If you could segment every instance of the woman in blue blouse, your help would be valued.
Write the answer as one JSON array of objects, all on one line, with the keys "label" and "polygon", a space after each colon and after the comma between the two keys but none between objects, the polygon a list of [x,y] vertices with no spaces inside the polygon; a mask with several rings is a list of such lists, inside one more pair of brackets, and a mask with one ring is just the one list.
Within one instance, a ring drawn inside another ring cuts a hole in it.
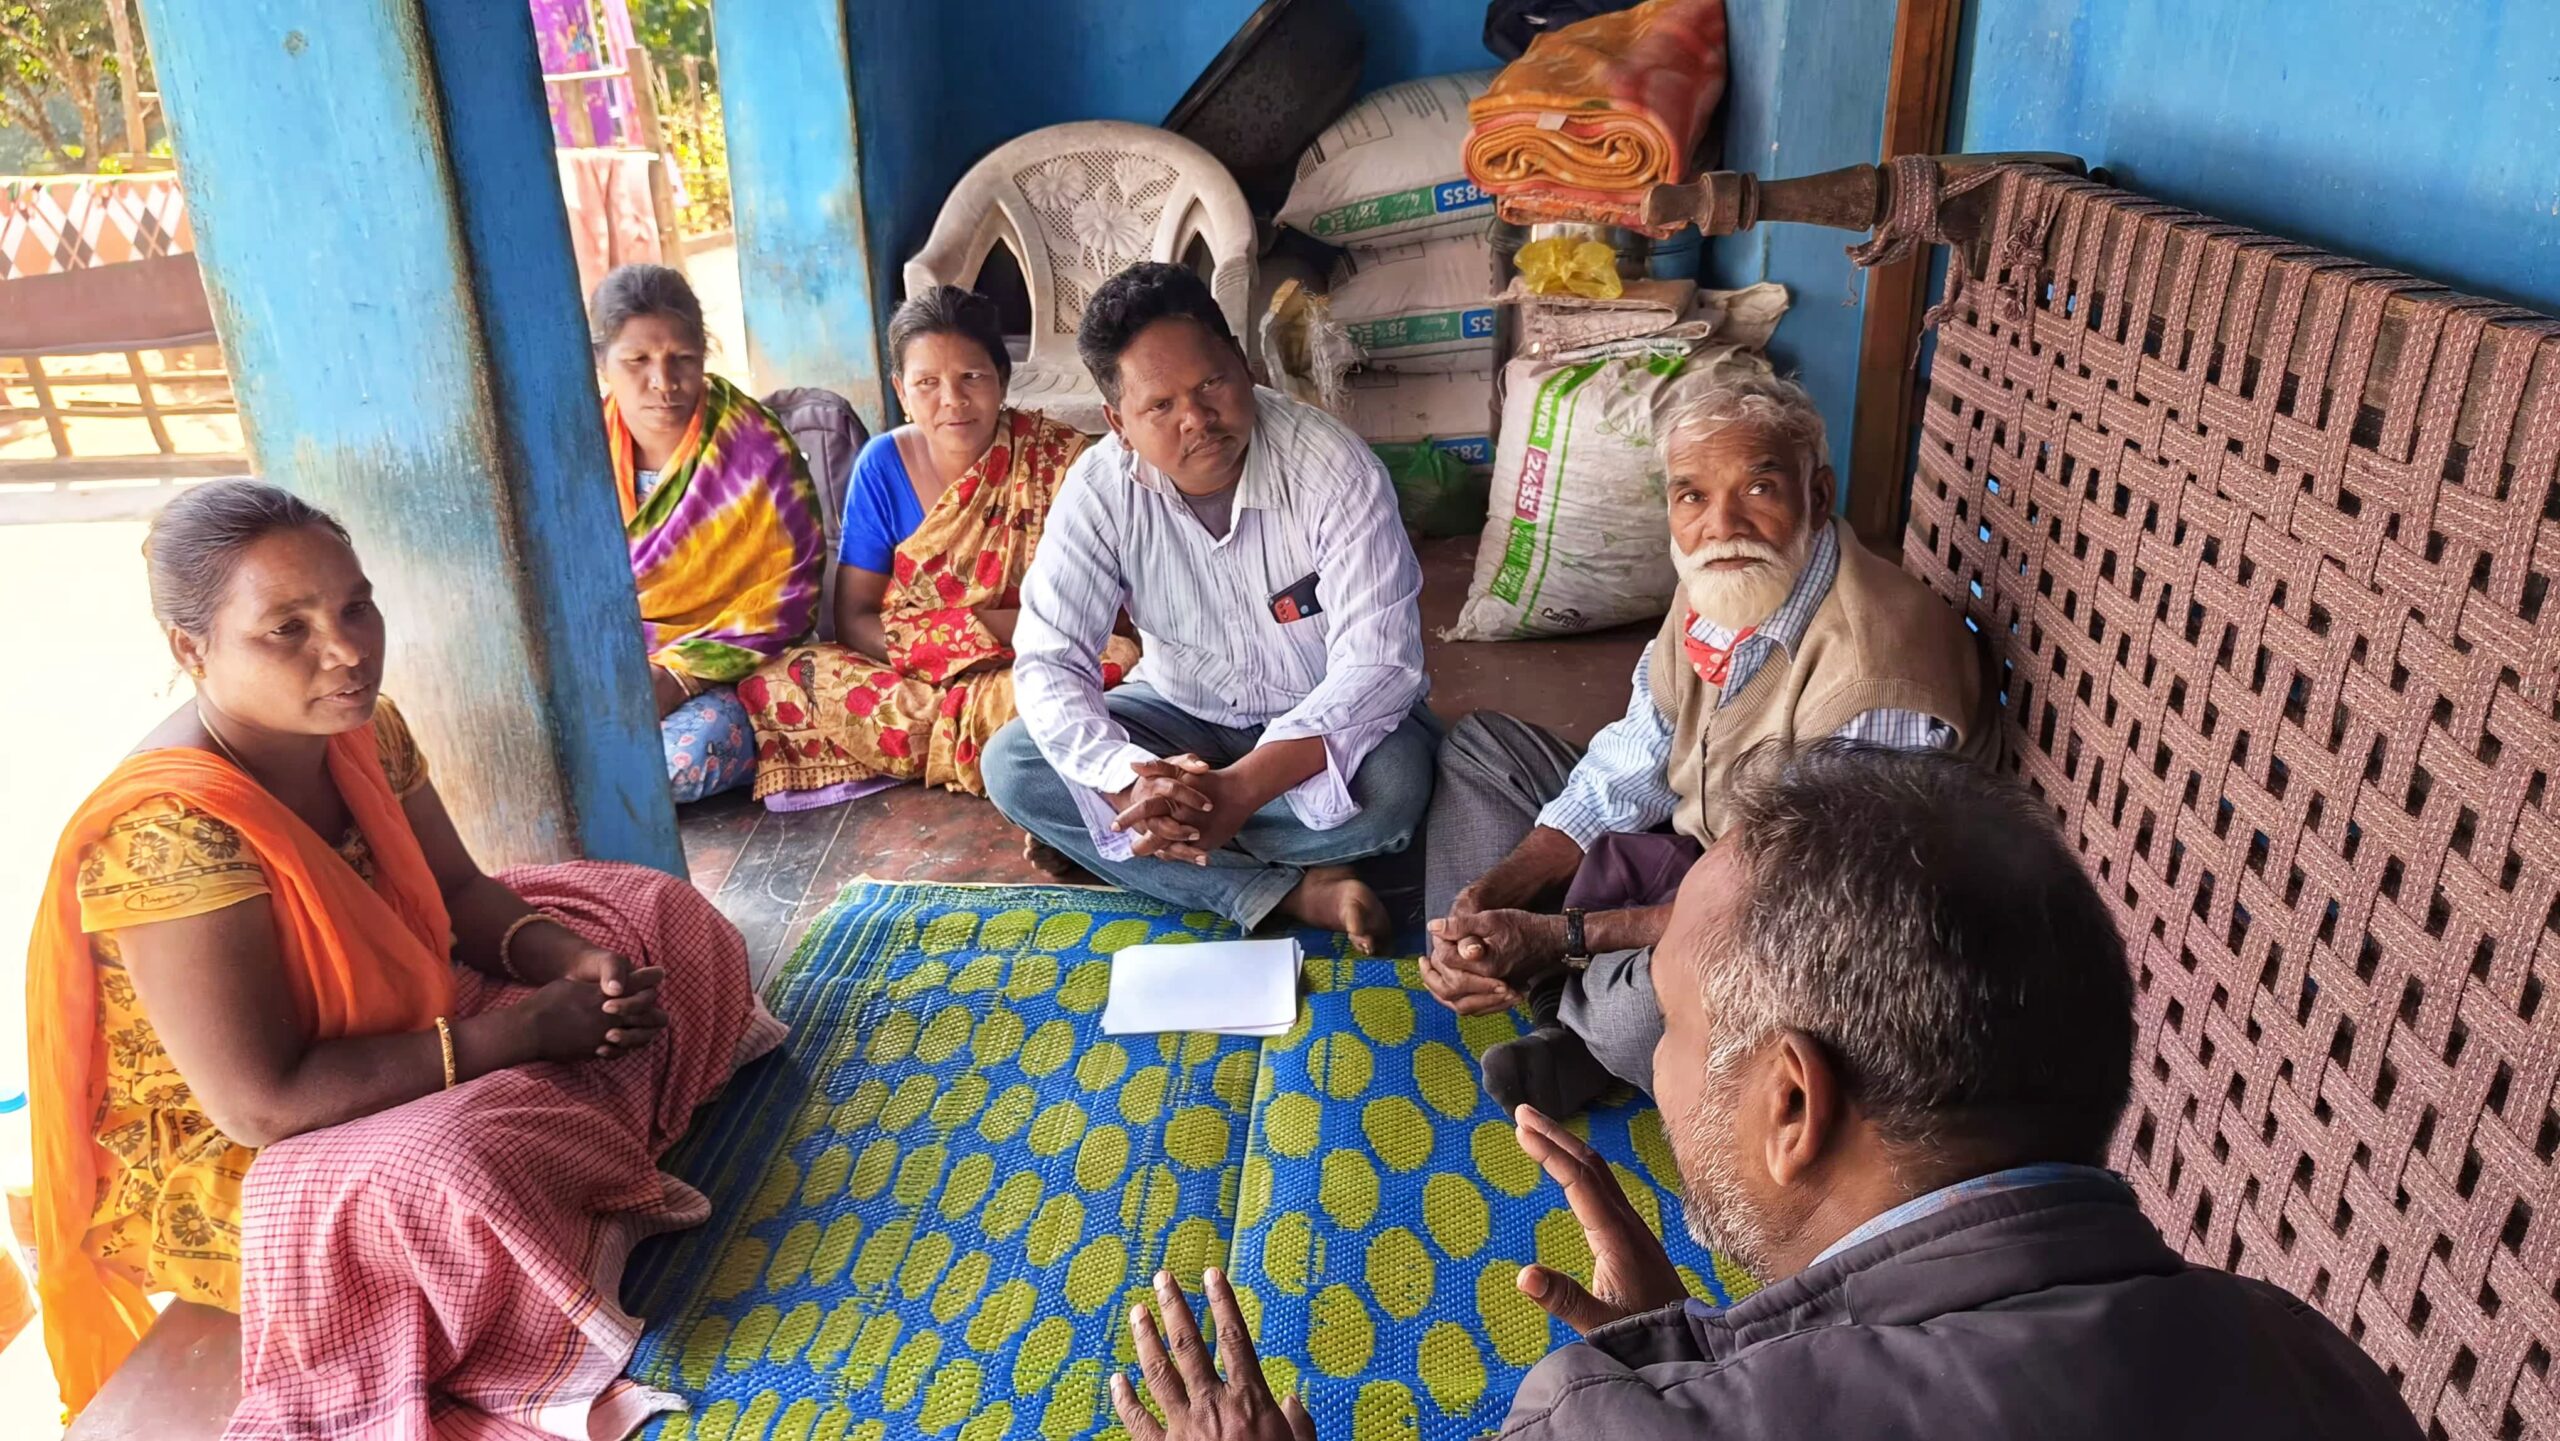
[{"label": "woman in blue blouse", "polygon": [[[1090,439],[1067,425],[1002,403],[1011,369],[992,301],[946,285],[913,297],[894,315],[889,332],[896,394],[911,423],[871,440],[856,459],[843,520],[834,615],[837,643],[790,648],[739,687],[759,741],[756,795],[785,810],[824,804],[875,778],[914,779],[983,795],[979,758],[985,742],[1014,715],[1010,649],[1021,583],[1058,488]],[[1137,657],[1135,645],[1117,637],[1102,657],[1106,684],[1114,684]]]}]

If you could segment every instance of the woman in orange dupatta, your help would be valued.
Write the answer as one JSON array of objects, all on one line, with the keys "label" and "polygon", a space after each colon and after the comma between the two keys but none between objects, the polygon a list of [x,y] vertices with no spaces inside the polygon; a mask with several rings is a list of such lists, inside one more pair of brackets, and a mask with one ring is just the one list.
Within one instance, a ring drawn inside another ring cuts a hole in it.
[{"label": "woman in orange dupatta", "polygon": [[[991,301],[945,285],[911,298],[894,315],[889,333],[896,392],[913,423],[869,442],[853,467],[840,543],[834,643],[790,648],[738,687],[759,742],[755,794],[776,809],[806,809],[840,798],[865,781],[915,779],[983,796],[980,751],[1015,714],[1010,643],[1023,580],[1059,486],[1089,439],[1069,426],[1002,404],[1011,366]],[[1115,684],[1139,656],[1135,642],[1115,636],[1102,657],[1105,684]]]},{"label": "woman in orange dupatta", "polygon": [[385,628],[360,565],[337,523],[283,491],[227,481],[182,496],[155,521],[149,548],[153,605],[196,689],[85,802],[62,836],[30,948],[28,986],[39,1283],[46,1342],[68,1408],[87,1407],[153,1319],[152,1293],[241,1313],[244,1394],[228,1435],[440,1435],[456,1405],[475,1409],[479,1436],[621,1436],[676,1400],[620,1379],[640,1327],[614,1301],[621,1257],[640,1235],[700,1220],[708,1206],[654,1164],[737,1061],[779,1041],[779,1027],[752,1001],[738,935],[682,881],[629,867],[575,863],[483,876],[461,843],[405,722],[377,693]]}]

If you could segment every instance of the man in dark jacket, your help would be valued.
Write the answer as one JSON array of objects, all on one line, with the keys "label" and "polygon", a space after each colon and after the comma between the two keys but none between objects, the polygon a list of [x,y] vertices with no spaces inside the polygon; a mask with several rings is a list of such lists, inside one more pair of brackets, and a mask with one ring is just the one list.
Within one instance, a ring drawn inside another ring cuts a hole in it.
[{"label": "man in dark jacket", "polygon": [[[1503,1435],[1523,1441],[1637,1441],[2065,1437],[2075,1441],[2416,1439],[2415,1422],[2379,1368],[2323,1317],[2276,1287],[2186,1263],[2165,1244],[2121,1181],[2099,1167],[2128,1098],[2134,1032],[2128,971],[2112,919],[2042,807],[2017,786],[1952,757],[1827,741],[1754,775],[1737,800],[1737,819],[1684,882],[1652,973],[1667,1025],[1654,1062],[1658,1096],[1680,1165],[1691,1230],[1771,1284],[1721,1311],[1693,1301],[1605,1163],[1565,1129],[1523,1106],[1520,1141],[1568,1194],[1596,1263],[1590,1284],[1532,1265],[1518,1284],[1585,1339],[1550,1354],[1524,1381]],[[1263,1393],[1230,1291],[1213,1274],[1209,1295],[1234,1380],[1218,1382],[1184,1310],[1166,1330],[1138,1323],[1138,1354],[1168,1421],[1158,1429],[1122,1378],[1113,1392],[1133,1438],[1313,1438],[1316,1424]]]}]

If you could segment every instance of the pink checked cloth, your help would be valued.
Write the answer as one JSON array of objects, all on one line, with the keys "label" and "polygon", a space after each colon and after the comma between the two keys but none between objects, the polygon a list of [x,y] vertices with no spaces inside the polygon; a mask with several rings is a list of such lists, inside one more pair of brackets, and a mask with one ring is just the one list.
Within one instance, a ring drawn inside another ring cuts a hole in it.
[{"label": "pink checked cloth", "polygon": [[[708,1201],[656,1163],[736,1066],[780,1043],[785,1030],[753,997],[741,937],[689,884],[626,865],[576,863],[516,870],[501,879],[531,903],[562,915],[581,934],[646,966],[664,966],[668,1031],[650,1046],[612,1062],[530,1065],[487,1075],[454,1090],[271,1146],[258,1155],[245,1184],[242,1401],[225,1434],[236,1441],[330,1436],[401,1441],[529,1441],[540,1436],[615,1441],[681,1400],[622,1378],[642,1327],[616,1300],[624,1261],[638,1239],[706,1220]],[[465,1014],[511,1003],[530,993],[463,973],[456,1006]]]}]

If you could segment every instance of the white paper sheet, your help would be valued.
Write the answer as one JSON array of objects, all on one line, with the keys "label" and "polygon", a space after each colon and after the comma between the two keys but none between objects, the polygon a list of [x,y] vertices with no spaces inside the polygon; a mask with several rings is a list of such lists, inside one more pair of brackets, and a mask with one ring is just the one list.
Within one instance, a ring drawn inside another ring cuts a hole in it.
[{"label": "white paper sheet", "polygon": [[1268,1037],[1284,1034],[1295,1021],[1301,952],[1294,938],[1130,946],[1113,955],[1108,995],[1101,1022],[1105,1034],[1192,1032]]}]

